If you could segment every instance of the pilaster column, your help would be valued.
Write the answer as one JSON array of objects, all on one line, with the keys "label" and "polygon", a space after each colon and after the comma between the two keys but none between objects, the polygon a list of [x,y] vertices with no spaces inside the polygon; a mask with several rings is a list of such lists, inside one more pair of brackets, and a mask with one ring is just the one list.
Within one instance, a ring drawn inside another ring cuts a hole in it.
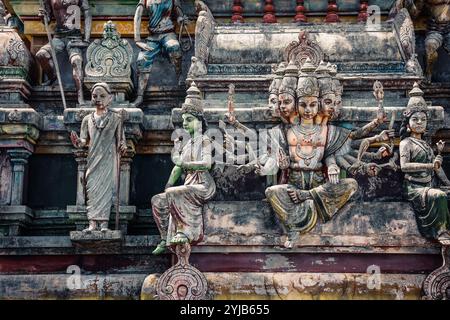
[{"label": "pilaster column", "polygon": [[77,163],[77,188],[76,205],[78,206],[82,206],[86,205],[85,180],[86,169],[87,161],[87,150],[85,149],[75,149],[74,151],[75,159]]},{"label": "pilaster column", "polygon": [[7,151],[12,165],[12,172],[11,195],[11,205],[22,205],[24,200],[24,189],[26,176],[25,175],[25,171],[28,163],[28,159],[31,154],[33,154],[29,151],[24,149],[12,149]]},{"label": "pilaster column", "polygon": [[130,193],[131,177],[131,167],[132,159],[136,153],[132,151],[127,151],[126,155],[121,157],[120,183],[120,206],[128,206],[129,204]]}]

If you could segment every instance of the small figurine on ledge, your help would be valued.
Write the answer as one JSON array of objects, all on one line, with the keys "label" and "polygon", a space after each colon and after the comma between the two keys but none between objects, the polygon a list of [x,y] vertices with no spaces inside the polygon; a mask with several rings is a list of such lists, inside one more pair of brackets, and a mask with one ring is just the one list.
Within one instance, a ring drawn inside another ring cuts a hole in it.
[{"label": "small figurine on ledge", "polygon": [[[155,220],[161,235],[161,242],[153,252],[155,255],[163,253],[167,246],[167,242],[171,245],[195,244],[203,240],[203,206],[216,194],[216,184],[210,173],[213,165],[212,150],[212,142],[204,133],[208,127],[204,117],[201,94],[193,81],[188,90],[186,100],[182,107],[183,128],[189,135],[182,140],[177,137],[172,155],[172,159],[175,165],[170,176],[164,192],[152,198],[152,209]],[[184,172],[187,174],[183,186],[174,186]]]},{"label": "small figurine on ledge", "polygon": [[404,188],[406,198],[410,201],[415,212],[419,230],[424,237],[430,239],[435,239],[442,241],[450,239],[450,216],[448,208],[446,193],[436,187],[437,179],[446,186],[450,186],[450,182],[442,168],[443,157],[440,154],[443,148],[443,143],[441,140],[437,145],[439,154],[435,156],[431,147],[423,138],[425,132],[427,127],[428,113],[428,109],[425,101],[423,97],[423,92],[416,83],[413,89],[410,93],[410,99],[407,107],[404,113],[404,117],[400,132],[401,141],[400,144],[400,161],[401,169],[405,174]]},{"label": "small figurine on ledge", "polygon": [[[81,127],[80,138],[73,130],[71,133],[71,141],[76,148],[89,147],[88,151],[86,177],[87,209],[87,215],[89,222],[89,227],[82,231],[87,232],[95,231],[99,229],[104,232],[108,231],[108,224],[112,205],[114,190],[118,185],[119,163],[120,156],[119,152],[123,155],[127,150],[126,140],[123,125],[122,117],[115,112],[109,109],[112,101],[112,95],[109,86],[105,83],[96,83],[92,89],[92,104],[96,106],[96,111],[86,115],[82,121]],[[119,193],[116,191],[117,198]]]}]

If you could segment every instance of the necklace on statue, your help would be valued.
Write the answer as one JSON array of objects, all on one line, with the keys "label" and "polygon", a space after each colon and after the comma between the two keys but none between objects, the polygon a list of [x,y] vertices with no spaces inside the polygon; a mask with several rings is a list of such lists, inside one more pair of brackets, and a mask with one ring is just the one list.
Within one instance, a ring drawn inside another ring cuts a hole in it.
[{"label": "necklace on statue", "polygon": [[100,130],[100,131],[104,129],[109,122],[110,117],[109,116],[109,112],[107,112],[104,116],[100,116],[97,121],[96,117],[95,119],[95,113],[94,111],[91,115],[92,120],[96,128]]}]

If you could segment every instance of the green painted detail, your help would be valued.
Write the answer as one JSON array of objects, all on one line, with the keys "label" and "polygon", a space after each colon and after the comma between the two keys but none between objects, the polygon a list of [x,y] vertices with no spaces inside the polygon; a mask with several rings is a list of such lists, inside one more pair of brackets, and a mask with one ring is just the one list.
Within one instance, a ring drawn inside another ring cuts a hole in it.
[{"label": "green painted detail", "polygon": [[26,70],[24,68],[20,67],[0,67],[0,77],[11,78],[16,78],[28,80],[28,74]]}]

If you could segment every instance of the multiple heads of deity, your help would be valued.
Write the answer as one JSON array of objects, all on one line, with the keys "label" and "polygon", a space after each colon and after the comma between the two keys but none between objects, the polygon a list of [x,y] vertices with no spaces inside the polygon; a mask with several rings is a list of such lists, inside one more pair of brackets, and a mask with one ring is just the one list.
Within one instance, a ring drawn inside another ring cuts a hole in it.
[{"label": "multiple heads of deity", "polygon": [[279,65],[275,71],[273,80],[269,89],[269,99],[268,103],[272,116],[281,118],[284,123],[291,124],[296,123],[300,119],[312,121],[319,123],[332,119],[336,119],[339,115],[342,105],[342,94],[343,88],[340,81],[337,77],[337,66],[329,63],[322,62],[316,67],[308,57],[299,69],[292,60],[288,65],[284,62]]}]

